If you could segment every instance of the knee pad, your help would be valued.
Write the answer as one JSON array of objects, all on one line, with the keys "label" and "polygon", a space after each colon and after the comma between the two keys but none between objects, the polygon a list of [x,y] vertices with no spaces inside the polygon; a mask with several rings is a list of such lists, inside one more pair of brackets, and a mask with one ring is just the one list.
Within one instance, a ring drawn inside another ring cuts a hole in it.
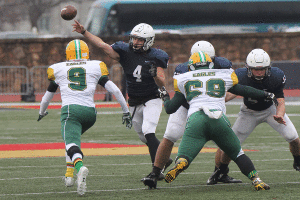
[{"label": "knee pad", "polygon": [[72,160],[73,155],[77,153],[81,154],[83,159],[84,156],[82,152],[78,146],[73,146],[69,148],[67,152],[67,154]]}]

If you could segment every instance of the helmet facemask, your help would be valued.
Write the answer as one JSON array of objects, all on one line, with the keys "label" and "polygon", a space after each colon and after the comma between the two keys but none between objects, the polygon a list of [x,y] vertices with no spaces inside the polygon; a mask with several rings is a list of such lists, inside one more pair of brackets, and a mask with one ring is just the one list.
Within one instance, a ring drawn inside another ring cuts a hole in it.
[{"label": "helmet facemask", "polygon": [[[247,71],[248,77],[252,78],[258,81],[260,81],[264,79],[265,77],[270,76],[270,73],[271,67],[269,66],[260,67],[256,66],[258,67],[253,67],[247,66]],[[253,75],[252,69],[261,70],[265,69],[266,70],[264,75],[260,76],[257,76]]]}]

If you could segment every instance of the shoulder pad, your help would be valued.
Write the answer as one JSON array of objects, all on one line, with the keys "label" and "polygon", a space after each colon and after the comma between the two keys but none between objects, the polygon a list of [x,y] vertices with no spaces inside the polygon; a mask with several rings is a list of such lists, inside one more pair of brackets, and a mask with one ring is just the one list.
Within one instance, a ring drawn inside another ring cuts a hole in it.
[{"label": "shoulder pad", "polygon": [[161,67],[163,68],[167,68],[169,59],[169,55],[164,51],[160,49],[152,48],[151,47],[150,56],[150,57],[154,57],[161,62],[162,66]]},{"label": "shoulder pad", "polygon": [[248,76],[247,72],[247,68],[239,68],[235,70],[236,75],[240,78],[244,76]]},{"label": "shoulder pad", "polygon": [[174,75],[182,74],[188,72],[188,62],[186,62],[181,64],[180,64],[175,68]]},{"label": "shoulder pad", "polygon": [[227,59],[223,57],[215,57],[214,62],[214,69],[230,69],[232,66],[232,62]]},{"label": "shoulder pad", "polygon": [[283,77],[284,75],[284,73],[280,68],[276,67],[271,67],[271,75],[278,77]]}]

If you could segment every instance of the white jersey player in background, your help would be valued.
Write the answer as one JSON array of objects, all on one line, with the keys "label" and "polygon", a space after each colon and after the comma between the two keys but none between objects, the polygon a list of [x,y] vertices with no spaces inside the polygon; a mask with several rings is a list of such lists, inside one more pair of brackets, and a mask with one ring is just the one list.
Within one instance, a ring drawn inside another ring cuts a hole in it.
[{"label": "white jersey player in background", "polygon": [[74,167],[77,171],[77,193],[82,196],[86,191],[86,178],[89,172],[87,167],[83,166],[83,154],[81,150],[81,135],[91,127],[92,127],[96,120],[97,111],[96,110],[94,100],[94,94],[98,83],[106,89],[106,90],[114,95],[121,106],[123,111],[123,124],[126,123],[126,128],[131,128],[132,124],[132,120],[125,100],[120,90],[113,82],[108,79],[109,74],[105,63],[101,61],[89,61],[89,49],[87,45],[83,40],[75,39],[68,43],[66,50],[66,57],[67,61],[51,65],[47,70],[48,78],[51,81],[47,90],[42,99],[39,114],[38,122],[49,113],[46,110],[58,87],[60,88],[62,102],[61,117],[61,132],[65,145],[66,153],[67,171],[65,175],[65,186],[73,186],[75,181],[73,177]]}]

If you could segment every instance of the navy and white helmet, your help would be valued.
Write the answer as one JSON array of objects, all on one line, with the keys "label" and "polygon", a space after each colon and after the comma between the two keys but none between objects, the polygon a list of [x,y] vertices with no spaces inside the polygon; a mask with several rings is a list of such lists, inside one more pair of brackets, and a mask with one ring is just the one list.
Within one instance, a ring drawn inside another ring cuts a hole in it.
[{"label": "navy and white helmet", "polygon": [[[136,49],[133,46],[133,39],[134,37],[139,38],[141,38],[145,40],[144,44],[142,48],[143,51],[147,51],[153,44],[154,42],[155,34],[153,28],[149,24],[143,23],[139,23],[141,24],[136,25],[132,30],[130,34],[130,39],[129,43],[132,48],[133,47],[133,51],[134,50]],[[139,49],[136,50],[139,51]]]},{"label": "navy and white helmet", "polygon": [[[271,63],[270,58],[270,57],[267,52],[266,53],[263,49],[259,49],[253,49],[248,55],[246,59],[246,64],[248,75],[248,77],[252,77],[257,80],[261,80],[265,78],[266,76],[270,76]],[[252,72],[252,69],[266,69],[266,72],[264,76],[254,76]]]},{"label": "navy and white helmet", "polygon": [[202,41],[204,40],[200,41],[199,41],[194,44],[191,49],[191,55],[192,55],[197,52],[202,51],[209,55],[209,56],[212,60],[215,56],[215,50],[212,44],[206,41]]}]

